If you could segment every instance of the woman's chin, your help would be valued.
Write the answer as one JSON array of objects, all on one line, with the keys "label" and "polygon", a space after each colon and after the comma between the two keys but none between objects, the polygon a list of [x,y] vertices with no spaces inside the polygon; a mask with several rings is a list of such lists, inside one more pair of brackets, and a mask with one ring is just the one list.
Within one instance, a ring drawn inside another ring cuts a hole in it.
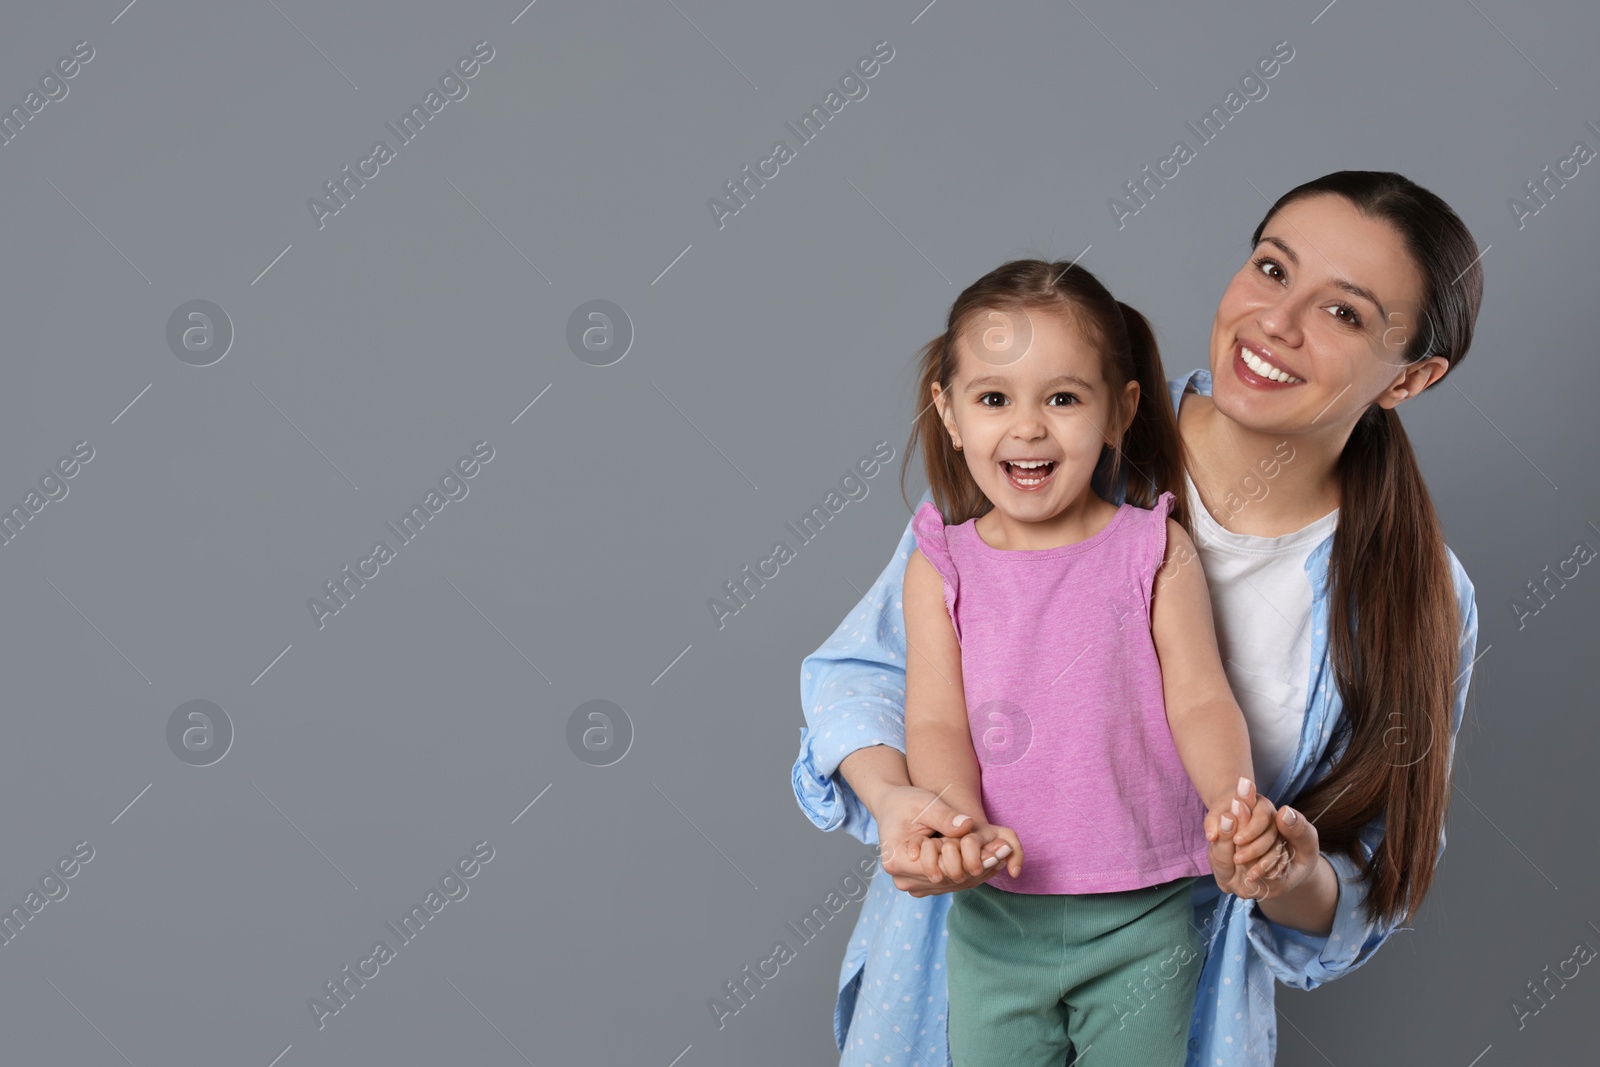
[{"label": "woman's chin", "polygon": [[1240,427],[1254,433],[1266,434],[1291,432],[1293,428],[1285,425],[1283,406],[1279,395],[1264,395],[1243,385],[1235,380],[1214,376],[1211,402],[1215,411]]}]

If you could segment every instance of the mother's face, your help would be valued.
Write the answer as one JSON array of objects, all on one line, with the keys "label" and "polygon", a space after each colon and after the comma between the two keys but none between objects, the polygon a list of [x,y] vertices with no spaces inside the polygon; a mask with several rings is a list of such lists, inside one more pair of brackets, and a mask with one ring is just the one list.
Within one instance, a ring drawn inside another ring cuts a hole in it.
[{"label": "mother's face", "polygon": [[1210,353],[1214,404],[1220,412],[1246,428],[1265,433],[1346,432],[1371,402],[1390,408],[1426,387],[1449,367],[1440,356],[1404,364],[1405,349],[1419,328],[1423,278],[1398,233],[1386,222],[1365,216],[1343,197],[1323,193],[1288,204],[1266,223],[1259,243],[1223,293],[1212,326]]}]

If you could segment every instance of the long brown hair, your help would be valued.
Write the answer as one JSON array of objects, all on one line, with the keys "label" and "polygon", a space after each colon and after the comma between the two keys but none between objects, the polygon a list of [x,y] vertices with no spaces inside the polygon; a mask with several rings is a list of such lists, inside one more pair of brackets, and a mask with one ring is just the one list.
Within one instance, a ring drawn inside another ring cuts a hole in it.
[{"label": "long brown hair", "polygon": [[[1409,441],[1396,412],[1373,403],[1359,418],[1336,464],[1341,506],[1331,551],[1328,624],[1333,666],[1345,717],[1328,745],[1335,758],[1330,771],[1294,798],[1294,807],[1313,819],[1322,851],[1343,852],[1355,862],[1368,891],[1364,902],[1369,918],[1406,921],[1413,915],[1430,887],[1451,791],[1451,714],[1461,646],[1457,600],[1442,531]],[[1470,345],[1484,285],[1478,249],[1467,227],[1442,199],[1400,175],[1388,172],[1340,171],[1300,185],[1278,199],[1251,235],[1254,246],[1272,217],[1289,203],[1315,195],[1338,194],[1368,217],[1383,221],[1398,233],[1423,279],[1422,305],[1398,366],[1437,355],[1458,366]],[[1384,816],[1384,836],[1368,864],[1357,833],[1376,816]]]},{"label": "long brown hair", "polygon": [[[956,525],[988,512],[994,505],[981,493],[960,452],[955,450],[931,397],[934,382],[947,392],[958,369],[957,341],[987,312],[1063,314],[1101,354],[1101,370],[1112,396],[1111,426],[1123,424],[1122,391],[1129,380],[1139,382],[1139,398],[1132,422],[1118,444],[1104,447],[1092,483],[1103,498],[1124,478],[1126,502],[1151,509],[1163,490],[1175,493],[1172,517],[1189,529],[1183,474],[1182,446],[1155,337],[1143,314],[1115,299],[1089,270],[1072,263],[1021,258],[1001,265],[966,288],[951,305],[945,331],[921,347],[917,366],[916,415],[906,448],[907,457],[920,450],[933,498],[947,524]],[[901,466],[901,494],[910,507],[906,489],[907,465]]]}]

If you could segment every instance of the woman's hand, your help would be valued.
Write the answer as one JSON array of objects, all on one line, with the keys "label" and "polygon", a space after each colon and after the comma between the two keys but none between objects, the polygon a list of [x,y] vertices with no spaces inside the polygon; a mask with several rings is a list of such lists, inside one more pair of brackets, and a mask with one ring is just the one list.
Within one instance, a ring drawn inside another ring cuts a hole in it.
[{"label": "woman's hand", "polygon": [[1210,859],[1216,881],[1221,891],[1261,901],[1290,893],[1315,874],[1320,860],[1319,837],[1313,824],[1291,808],[1276,809],[1268,799],[1257,795],[1252,782],[1247,796],[1238,800],[1241,811],[1234,817],[1213,812],[1206,819],[1206,836],[1211,843]]},{"label": "woman's hand", "polygon": [[[965,840],[979,824],[967,813],[958,812],[930,790],[903,784],[884,794],[877,813],[882,867],[892,876],[895,887],[917,897],[966,889],[986,881],[1003,866],[997,862],[984,869],[983,842],[978,836]],[[1004,859],[1011,853],[1003,841],[986,852]]]}]

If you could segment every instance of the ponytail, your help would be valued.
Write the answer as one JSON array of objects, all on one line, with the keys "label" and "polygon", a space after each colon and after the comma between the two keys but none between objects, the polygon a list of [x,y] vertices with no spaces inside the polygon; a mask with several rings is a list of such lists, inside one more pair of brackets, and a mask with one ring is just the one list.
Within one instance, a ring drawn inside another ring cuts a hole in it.
[{"label": "ponytail", "polygon": [[1184,478],[1185,465],[1178,426],[1156,340],[1145,316],[1120,300],[1115,303],[1123,322],[1131,356],[1132,378],[1139,386],[1138,406],[1118,451],[1129,467],[1124,499],[1146,509],[1154,507],[1162,491],[1173,491],[1175,501],[1170,516],[1192,534]]},{"label": "ponytail", "polygon": [[1370,916],[1407,919],[1431,886],[1439,837],[1451,795],[1451,714],[1460,640],[1457,603],[1442,531],[1407,436],[1395,411],[1373,405],[1357,422],[1335,467],[1342,501],[1329,564],[1330,645],[1333,668],[1345,714],[1340,734],[1328,743],[1345,748],[1330,770],[1295,799],[1296,808],[1323,813],[1315,820],[1323,850],[1346,853],[1360,866],[1366,861],[1358,833],[1374,816],[1385,815],[1385,833],[1363,876],[1370,883],[1366,903]]}]

